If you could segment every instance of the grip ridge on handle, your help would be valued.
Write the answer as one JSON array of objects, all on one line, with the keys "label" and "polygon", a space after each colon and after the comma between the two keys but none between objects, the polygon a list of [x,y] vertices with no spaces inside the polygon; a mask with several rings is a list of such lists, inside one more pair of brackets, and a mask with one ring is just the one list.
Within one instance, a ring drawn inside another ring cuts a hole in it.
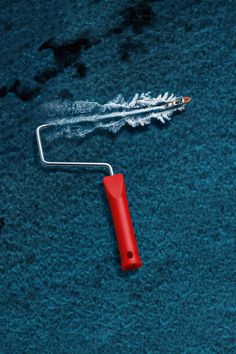
[{"label": "grip ridge on handle", "polygon": [[117,239],[121,258],[121,267],[124,271],[138,268],[142,266],[142,262],[139,254],[136,240],[131,219],[129,210],[124,178],[123,174],[116,174],[114,175],[103,177],[103,181],[112,216]]}]

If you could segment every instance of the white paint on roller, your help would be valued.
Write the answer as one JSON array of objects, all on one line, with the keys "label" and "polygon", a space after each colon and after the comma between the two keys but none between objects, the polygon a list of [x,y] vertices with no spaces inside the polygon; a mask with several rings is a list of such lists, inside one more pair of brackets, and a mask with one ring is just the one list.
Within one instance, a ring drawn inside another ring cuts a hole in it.
[{"label": "white paint on roller", "polygon": [[45,111],[55,117],[61,117],[50,122],[59,125],[60,125],[60,132],[55,133],[58,135],[64,135],[68,137],[83,137],[92,132],[98,129],[104,129],[116,133],[120,130],[121,127],[127,124],[133,127],[149,125],[152,119],[155,119],[165,123],[166,120],[170,120],[173,113],[184,110],[184,104],[168,107],[167,103],[174,101],[176,97],[167,93],[152,98],[149,92],[148,93],[136,94],[131,101],[125,101],[123,97],[120,95],[115,99],[104,104],[100,104],[96,102],[84,101],[76,101],[74,102],[66,101],[62,103],[54,102],[44,105]]}]

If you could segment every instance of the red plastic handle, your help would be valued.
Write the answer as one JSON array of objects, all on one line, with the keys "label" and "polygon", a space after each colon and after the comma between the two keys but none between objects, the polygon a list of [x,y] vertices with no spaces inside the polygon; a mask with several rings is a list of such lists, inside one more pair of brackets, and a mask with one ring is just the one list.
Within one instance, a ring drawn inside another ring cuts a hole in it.
[{"label": "red plastic handle", "polygon": [[123,174],[115,174],[115,175],[103,177],[103,181],[105,190],[111,210],[113,221],[118,243],[121,259],[121,267],[124,271],[138,268],[142,266],[142,262],[139,254],[135,236],[131,219],[128,204],[125,185],[124,178]]}]

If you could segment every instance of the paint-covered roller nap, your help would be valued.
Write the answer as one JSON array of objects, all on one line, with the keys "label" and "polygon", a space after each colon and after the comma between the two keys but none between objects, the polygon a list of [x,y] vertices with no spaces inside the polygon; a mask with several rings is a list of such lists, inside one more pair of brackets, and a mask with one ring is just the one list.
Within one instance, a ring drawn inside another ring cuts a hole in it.
[{"label": "paint-covered roller nap", "polygon": [[185,105],[191,101],[191,98],[185,96],[177,97],[173,94],[166,93],[162,95],[161,94],[156,97],[152,97],[151,92],[147,93],[135,94],[131,100],[125,100],[123,96],[119,95],[115,98],[104,104],[92,101],[77,101],[51,102],[46,104],[42,107],[43,113],[51,118],[50,122],[61,126],[59,131],[55,133],[58,136],[64,135],[68,138],[75,137],[83,138],[96,130],[105,130],[116,133],[125,125],[133,127],[144,126],[150,124],[152,120],[157,120],[164,124],[165,122],[170,120],[173,114],[185,110]]}]

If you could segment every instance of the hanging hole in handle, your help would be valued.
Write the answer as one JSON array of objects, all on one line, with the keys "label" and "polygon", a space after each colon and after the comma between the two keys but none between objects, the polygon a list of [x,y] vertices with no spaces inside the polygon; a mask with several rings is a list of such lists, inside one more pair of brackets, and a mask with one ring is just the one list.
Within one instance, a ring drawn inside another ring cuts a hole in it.
[{"label": "hanging hole in handle", "polygon": [[133,256],[133,252],[129,251],[127,252],[127,256],[130,260]]}]

